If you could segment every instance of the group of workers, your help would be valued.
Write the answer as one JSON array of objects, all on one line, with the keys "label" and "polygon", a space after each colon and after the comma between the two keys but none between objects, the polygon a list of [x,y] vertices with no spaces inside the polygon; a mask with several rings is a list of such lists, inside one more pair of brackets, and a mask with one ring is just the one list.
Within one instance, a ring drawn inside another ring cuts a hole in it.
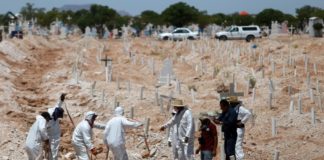
[{"label": "group of workers", "polygon": [[178,160],[190,160],[194,159],[194,154],[200,154],[200,160],[211,160],[215,157],[217,152],[218,138],[217,129],[216,125],[221,125],[221,130],[224,134],[224,148],[226,160],[244,160],[244,154],[242,145],[243,141],[246,123],[251,116],[251,112],[243,106],[242,102],[238,100],[234,95],[221,100],[220,103],[220,108],[222,112],[219,116],[211,116],[203,115],[198,119],[201,121],[199,129],[200,135],[198,139],[199,146],[194,153],[195,123],[190,108],[180,99],[176,99],[172,101],[172,105],[174,108],[171,119],[161,126],[160,130],[162,131],[168,128],[169,130],[168,145],[172,147],[173,159]]},{"label": "group of workers", "polygon": [[[221,125],[221,129],[224,134],[224,148],[226,160],[242,160],[244,156],[242,145],[243,141],[245,124],[251,116],[250,111],[243,107],[242,102],[238,101],[237,97],[229,97],[220,101],[220,108],[223,112],[217,117],[213,118],[209,116],[203,116],[198,119],[201,121],[199,128],[200,135],[198,139],[199,147],[194,151],[195,131],[195,124],[191,109],[186,105],[182,99],[175,99],[170,103],[173,107],[172,116],[165,124],[160,127],[160,131],[168,130],[168,145],[172,147],[173,159],[178,160],[190,160],[194,159],[195,153],[200,155],[200,160],[211,160],[215,157],[217,152],[218,136],[216,125]],[[114,117],[109,120],[105,125],[95,123],[98,114],[92,111],[87,112],[84,119],[74,129],[72,137],[72,143],[78,160],[89,160],[92,155],[96,156],[99,152],[94,145],[92,139],[93,133],[92,129],[96,128],[104,130],[103,142],[106,146],[113,154],[115,160],[128,160],[125,144],[125,128],[137,128],[144,124],[124,117],[124,108],[120,106],[114,110]],[[64,111],[62,107],[66,94],[62,94],[56,106],[51,108],[37,116],[35,121],[29,131],[28,134],[25,147],[29,160],[39,160],[45,158],[49,160],[57,160],[58,156],[61,132],[59,122],[59,118],[63,118]],[[43,151],[47,152],[43,158]]]}]

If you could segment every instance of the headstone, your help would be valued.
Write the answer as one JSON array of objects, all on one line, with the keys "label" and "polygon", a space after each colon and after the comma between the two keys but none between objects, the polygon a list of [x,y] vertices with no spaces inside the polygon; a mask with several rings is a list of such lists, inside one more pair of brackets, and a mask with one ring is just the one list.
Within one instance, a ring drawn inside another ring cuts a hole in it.
[{"label": "headstone", "polygon": [[276,150],[274,154],[274,156],[273,160],[279,160],[279,158],[280,152]]},{"label": "headstone", "polygon": [[97,37],[97,29],[94,27],[92,27],[91,32],[91,36],[95,38]]},{"label": "headstone", "polygon": [[144,87],[143,85],[140,89],[140,100],[143,100]]},{"label": "headstone", "polygon": [[145,125],[145,129],[144,131],[146,138],[149,134],[149,130],[150,122],[150,118],[146,118],[146,120],[144,121],[146,121]]},{"label": "headstone", "polygon": [[294,111],[294,102],[291,98],[290,103],[289,109],[290,113],[293,113]]},{"label": "headstone", "polygon": [[317,75],[318,74],[317,65],[315,62],[313,65],[314,70],[314,74]]},{"label": "headstone", "polygon": [[273,92],[272,94],[270,91],[269,96],[269,107],[271,110],[272,106]]},{"label": "headstone", "polygon": [[313,126],[315,126],[316,121],[315,112],[314,108],[312,106],[311,111],[311,121]]},{"label": "headstone", "polygon": [[230,84],[229,92],[225,93],[225,92],[220,93],[220,99],[222,99],[232,96],[244,96],[244,93],[242,92],[235,92],[234,88],[235,88],[233,83]]},{"label": "headstone", "polygon": [[275,137],[277,135],[276,124],[277,126],[276,121],[276,120],[273,116],[272,119],[272,137]]},{"label": "headstone", "polygon": [[299,93],[298,100],[298,106],[299,114],[302,114],[302,98],[300,94]]},{"label": "headstone", "polygon": [[91,31],[90,27],[87,26],[85,29],[85,37],[91,37],[92,34]]},{"label": "headstone", "polygon": [[61,39],[65,39],[67,36],[67,28],[63,26],[63,27],[60,28],[60,37]]},{"label": "headstone", "polygon": [[319,93],[318,100],[318,104],[321,111],[322,112],[323,112],[322,99],[321,93],[320,95]]},{"label": "headstone", "polygon": [[112,78],[111,79],[112,75],[111,76],[112,72],[112,67],[111,65],[112,59],[107,57],[107,54],[106,57],[103,59],[100,60],[106,62],[104,63],[105,65],[105,71],[106,75],[105,73],[106,76],[105,76],[107,84],[109,80],[110,82]]},{"label": "headstone", "polygon": [[177,79],[176,86],[176,90],[179,95],[181,94],[181,82],[178,80]]},{"label": "headstone", "polygon": [[159,102],[159,95],[158,88],[156,88],[155,91],[155,97],[156,105],[159,106],[160,105]]},{"label": "headstone", "polygon": [[317,23],[319,23],[323,25],[324,23],[323,24],[323,19],[316,17],[311,17],[309,18],[308,27],[308,32],[310,36],[314,37],[319,36],[317,35],[322,33],[320,33],[314,29],[313,25]]},{"label": "headstone", "polygon": [[96,84],[96,82],[95,80],[91,86],[91,96],[94,97],[95,88]]},{"label": "headstone", "polygon": [[134,107],[131,107],[130,116],[131,119],[134,119]]},{"label": "headstone", "polygon": [[173,71],[173,67],[172,60],[168,58],[164,60],[163,63],[163,67],[160,73],[159,82],[161,84],[168,84],[168,80],[173,80],[175,77]]},{"label": "headstone", "polygon": [[190,90],[191,93],[192,103],[195,103],[195,93],[193,89]]}]

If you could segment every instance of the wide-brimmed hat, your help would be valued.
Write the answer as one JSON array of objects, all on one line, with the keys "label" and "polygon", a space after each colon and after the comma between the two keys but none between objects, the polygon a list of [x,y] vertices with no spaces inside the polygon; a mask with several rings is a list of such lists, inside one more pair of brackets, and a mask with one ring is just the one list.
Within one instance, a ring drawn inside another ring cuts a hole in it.
[{"label": "wide-brimmed hat", "polygon": [[237,96],[231,96],[226,98],[229,103],[238,103],[239,101]]},{"label": "wide-brimmed hat", "polygon": [[174,99],[173,101],[172,99],[171,106],[176,107],[182,107],[187,106],[183,103],[185,102],[181,99]]}]

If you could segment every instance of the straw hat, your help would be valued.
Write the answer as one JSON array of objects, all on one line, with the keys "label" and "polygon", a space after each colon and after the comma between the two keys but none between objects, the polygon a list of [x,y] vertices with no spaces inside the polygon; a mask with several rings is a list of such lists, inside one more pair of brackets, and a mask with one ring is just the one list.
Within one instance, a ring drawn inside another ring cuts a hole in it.
[{"label": "straw hat", "polygon": [[238,97],[236,96],[229,96],[231,97],[227,97],[227,101],[230,103],[238,103],[239,101],[238,102]]},{"label": "straw hat", "polygon": [[182,99],[174,99],[171,103],[172,106],[175,107],[184,107],[185,105]]}]

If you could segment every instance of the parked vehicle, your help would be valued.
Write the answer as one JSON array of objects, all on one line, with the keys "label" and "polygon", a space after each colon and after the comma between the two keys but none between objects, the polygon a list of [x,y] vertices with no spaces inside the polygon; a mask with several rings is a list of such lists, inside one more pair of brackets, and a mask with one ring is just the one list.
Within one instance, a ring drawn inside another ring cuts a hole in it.
[{"label": "parked vehicle", "polygon": [[158,38],[161,40],[182,40],[187,39],[192,40],[199,39],[199,33],[197,32],[192,32],[190,29],[186,28],[176,28],[173,32],[169,33],[163,33],[159,34]]},{"label": "parked vehicle", "polygon": [[249,26],[232,26],[226,30],[225,31],[221,31],[216,33],[215,38],[220,40],[237,39],[244,39],[248,42],[255,39],[256,38],[261,38],[261,30],[259,26],[255,25],[251,25]]}]

